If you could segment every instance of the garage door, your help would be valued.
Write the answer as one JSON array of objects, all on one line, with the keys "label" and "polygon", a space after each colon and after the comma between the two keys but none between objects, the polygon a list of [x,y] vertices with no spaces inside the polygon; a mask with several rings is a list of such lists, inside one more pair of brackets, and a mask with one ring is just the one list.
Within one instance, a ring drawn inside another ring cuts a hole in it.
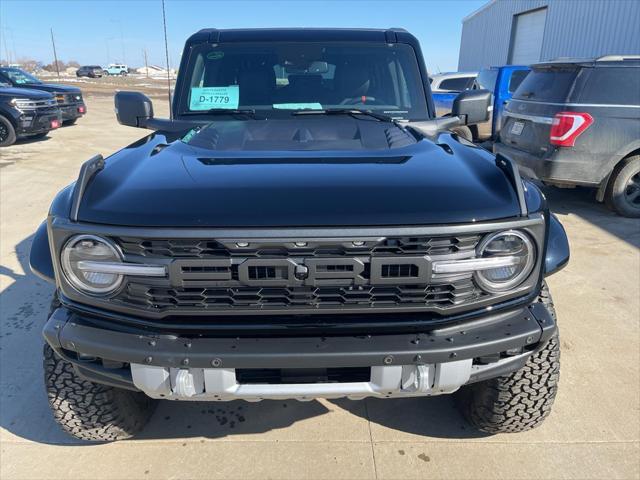
[{"label": "garage door", "polygon": [[540,61],[540,57],[542,46],[547,9],[545,8],[517,15],[514,22],[515,31],[512,40],[510,60],[509,64],[524,65],[528,65]]}]

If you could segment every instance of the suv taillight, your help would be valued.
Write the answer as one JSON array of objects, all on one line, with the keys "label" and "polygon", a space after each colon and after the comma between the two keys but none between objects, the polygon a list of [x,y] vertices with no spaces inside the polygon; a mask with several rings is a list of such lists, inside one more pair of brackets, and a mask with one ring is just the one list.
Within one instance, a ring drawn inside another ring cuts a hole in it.
[{"label": "suv taillight", "polygon": [[560,112],[555,114],[550,133],[550,144],[565,147],[573,147],[577,138],[593,123],[593,119],[590,114],[577,112]]}]

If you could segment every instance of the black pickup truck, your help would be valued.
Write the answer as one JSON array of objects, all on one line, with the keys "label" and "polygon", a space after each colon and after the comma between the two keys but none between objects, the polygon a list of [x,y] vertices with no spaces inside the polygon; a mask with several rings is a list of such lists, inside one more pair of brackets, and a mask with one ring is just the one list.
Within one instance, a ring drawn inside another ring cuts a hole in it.
[{"label": "black pickup truck", "polygon": [[0,147],[12,145],[17,140],[23,138],[35,138],[47,136],[48,132],[59,127],[61,123],[61,115],[56,101],[51,94],[44,92],[30,89],[14,88],[0,80]]},{"label": "black pickup truck", "polygon": [[62,116],[62,120],[65,125],[72,125],[81,117],[86,114],[87,110],[83,98],[81,90],[76,87],[57,84],[44,83],[36,77],[16,67],[0,67],[0,82],[8,83],[18,88],[25,88],[44,91],[52,94],[56,100]]},{"label": "black pickup truck", "polygon": [[269,29],[261,30],[203,30],[188,38],[182,58],[169,120],[154,117],[151,100],[136,92],[119,92],[114,99],[119,123],[154,131],[106,159],[98,155],[84,163],[77,181],[57,194],[46,220],[35,234],[30,260],[33,272],[56,285],[56,294],[43,330],[45,383],[54,417],[71,434],[87,440],[115,440],[131,436],[146,423],[157,400],[227,401],[236,399],[393,398],[456,393],[463,413],[476,427],[488,432],[517,432],[537,426],[549,413],[556,393],[559,373],[559,346],[554,309],[544,278],[566,265],[570,255],[566,235],[537,187],[521,179],[513,162],[474,146],[449,130],[486,120],[491,94],[482,90],[462,92],[454,103],[451,117],[437,119],[419,42],[404,30],[320,29]]}]

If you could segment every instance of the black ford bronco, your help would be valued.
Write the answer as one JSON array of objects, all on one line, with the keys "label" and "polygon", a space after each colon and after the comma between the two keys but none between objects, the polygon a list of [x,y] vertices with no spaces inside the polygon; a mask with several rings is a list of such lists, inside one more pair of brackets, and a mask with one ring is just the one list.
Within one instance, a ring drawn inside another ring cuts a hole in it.
[{"label": "black ford bronco", "polygon": [[570,255],[566,235],[537,187],[521,178],[512,161],[472,145],[449,130],[486,120],[491,94],[481,90],[462,92],[454,103],[452,117],[436,119],[427,73],[418,41],[404,30],[269,29],[265,30],[202,30],[188,39],[183,53],[169,120],[154,117],[151,100],[136,92],[119,92],[115,98],[117,117],[122,124],[154,131],[106,159],[97,156],[84,163],[77,181],[57,194],[46,220],[35,234],[30,260],[33,271],[56,285],[56,295],[43,331],[45,383],[54,417],[68,433],[87,440],[125,439],[144,427],[158,399],[207,401],[430,396],[456,392],[462,411],[472,424],[485,432],[517,432],[537,426],[549,413],[556,393],[559,371],[559,346],[554,309],[544,278],[566,265]]}]

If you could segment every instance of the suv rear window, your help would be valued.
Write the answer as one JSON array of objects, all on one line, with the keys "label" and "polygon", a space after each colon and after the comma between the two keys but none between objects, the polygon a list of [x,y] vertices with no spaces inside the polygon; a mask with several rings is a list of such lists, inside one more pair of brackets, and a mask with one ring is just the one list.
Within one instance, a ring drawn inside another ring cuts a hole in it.
[{"label": "suv rear window", "polygon": [[567,97],[579,70],[578,68],[539,68],[531,71],[516,90],[514,94],[515,99],[529,100],[543,102],[563,102],[567,100]]},{"label": "suv rear window", "polygon": [[598,104],[621,105],[640,105],[640,68],[627,67],[613,68],[605,67],[593,69],[580,96],[580,102]]}]

